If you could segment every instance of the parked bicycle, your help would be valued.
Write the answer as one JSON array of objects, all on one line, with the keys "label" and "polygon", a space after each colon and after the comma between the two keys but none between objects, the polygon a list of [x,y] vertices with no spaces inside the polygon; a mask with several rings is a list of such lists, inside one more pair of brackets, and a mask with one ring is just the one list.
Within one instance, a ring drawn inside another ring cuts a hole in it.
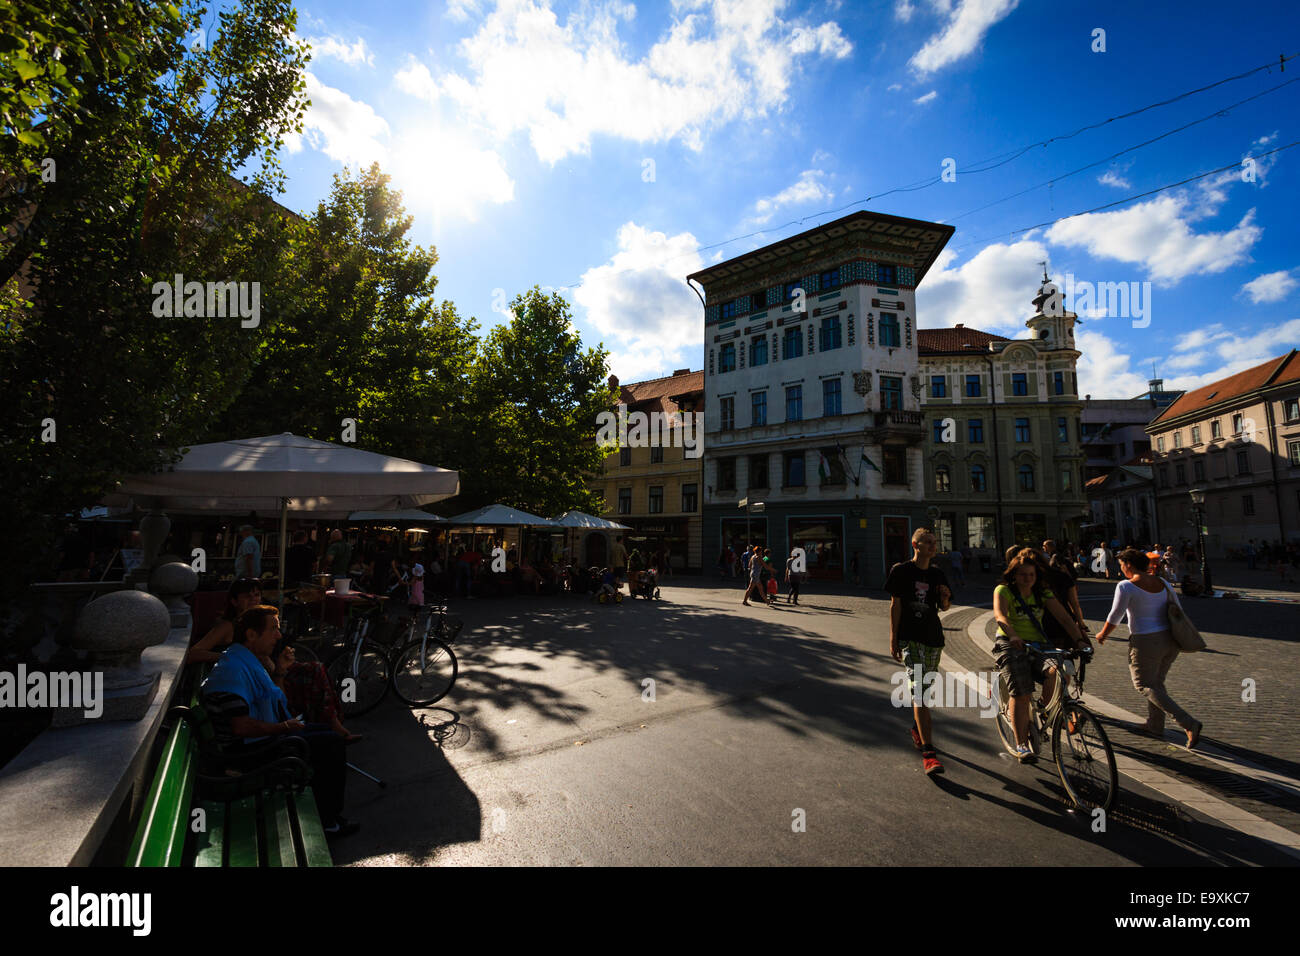
[{"label": "parked bicycle", "polygon": [[[1081,703],[1082,689],[1087,663],[1092,658],[1093,648],[1086,647],[1073,650],[1043,650],[1042,656],[1058,660],[1058,678],[1053,702],[1045,702],[1035,694],[1032,698],[1029,726],[1030,747],[1035,756],[1042,752],[1045,735],[1050,732],[1053,759],[1068,798],[1076,809],[1109,811],[1118,791],[1118,771],[1111,745],[1098,718]],[[1016,737],[1009,710],[1010,693],[1005,675],[999,675],[999,711],[996,718],[997,729],[1005,748],[1012,756],[1016,756]]]}]

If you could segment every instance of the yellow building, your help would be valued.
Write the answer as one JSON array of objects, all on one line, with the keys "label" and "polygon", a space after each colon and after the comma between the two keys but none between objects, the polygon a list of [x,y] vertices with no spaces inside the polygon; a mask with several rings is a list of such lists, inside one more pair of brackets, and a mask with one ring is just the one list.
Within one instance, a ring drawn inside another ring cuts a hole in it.
[{"label": "yellow building", "polygon": [[[673,572],[699,572],[704,565],[701,550],[701,503],[704,373],[681,368],[668,377],[620,386],[616,376],[610,375],[609,383],[620,395],[619,406],[611,412],[621,447],[606,458],[603,477],[592,484],[593,490],[603,493],[606,505],[603,515],[633,529],[622,533],[629,553],[635,546],[648,559],[658,551],[665,551]],[[606,566],[615,533],[588,533],[581,538],[577,552],[587,566]]]}]

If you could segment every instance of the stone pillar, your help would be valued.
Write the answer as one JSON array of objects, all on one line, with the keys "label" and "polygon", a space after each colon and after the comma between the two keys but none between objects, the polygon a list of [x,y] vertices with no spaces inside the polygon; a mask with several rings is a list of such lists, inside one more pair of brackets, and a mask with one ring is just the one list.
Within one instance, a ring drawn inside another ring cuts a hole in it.
[{"label": "stone pillar", "polygon": [[151,511],[141,518],[139,529],[143,552],[143,562],[134,578],[138,581],[146,581],[170,529],[170,519],[163,513]]},{"label": "stone pillar", "polygon": [[198,574],[190,565],[177,561],[158,565],[149,576],[148,590],[162,601],[169,611],[171,627],[181,627],[188,626],[191,620],[190,609],[183,598],[195,591],[198,581]]}]

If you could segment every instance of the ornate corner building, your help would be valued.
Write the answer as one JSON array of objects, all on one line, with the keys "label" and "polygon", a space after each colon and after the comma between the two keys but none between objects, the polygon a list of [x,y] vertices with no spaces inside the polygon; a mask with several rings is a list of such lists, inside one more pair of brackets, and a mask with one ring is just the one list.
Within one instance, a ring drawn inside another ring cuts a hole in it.
[{"label": "ornate corner building", "polygon": [[[701,530],[704,566],[712,569],[724,547],[742,548],[747,540],[769,547],[780,566],[793,547],[804,548],[811,576],[845,581],[855,560],[864,582],[880,583],[889,565],[910,555],[910,534],[926,517],[922,386],[915,290],[954,231],[952,226],[862,211],[723,262],[687,277],[704,288],[705,440]],[[747,514],[740,501],[763,502],[763,513]]]}]

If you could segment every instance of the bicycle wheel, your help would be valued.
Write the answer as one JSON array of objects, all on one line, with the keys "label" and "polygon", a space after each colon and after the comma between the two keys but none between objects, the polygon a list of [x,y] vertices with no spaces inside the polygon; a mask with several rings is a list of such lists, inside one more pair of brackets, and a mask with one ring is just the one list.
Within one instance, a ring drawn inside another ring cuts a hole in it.
[{"label": "bicycle wheel", "polygon": [[1118,772],[1111,745],[1099,721],[1089,710],[1074,702],[1066,702],[1055,723],[1052,734],[1053,754],[1060,778],[1072,803],[1080,810],[1099,808],[1108,812],[1118,790]]},{"label": "bicycle wheel", "polygon": [[453,686],[458,672],[458,664],[454,653],[448,645],[430,636],[409,641],[399,652],[394,670],[393,688],[398,697],[411,707],[428,706],[443,698]]},{"label": "bicycle wheel", "polygon": [[356,717],[371,711],[384,699],[390,688],[390,663],[387,651],[380,643],[364,637],[359,647],[350,646],[333,660],[326,670],[338,693],[344,717]]},{"label": "bicycle wheel", "polygon": [[319,663],[319,657],[312,648],[297,640],[293,645],[296,662],[313,663]]},{"label": "bicycle wheel", "polygon": [[1008,708],[1010,698],[1008,684],[1005,675],[998,673],[999,708],[995,717],[995,721],[999,735],[1007,752],[1013,757],[1017,755],[1016,746],[1016,739]]}]

